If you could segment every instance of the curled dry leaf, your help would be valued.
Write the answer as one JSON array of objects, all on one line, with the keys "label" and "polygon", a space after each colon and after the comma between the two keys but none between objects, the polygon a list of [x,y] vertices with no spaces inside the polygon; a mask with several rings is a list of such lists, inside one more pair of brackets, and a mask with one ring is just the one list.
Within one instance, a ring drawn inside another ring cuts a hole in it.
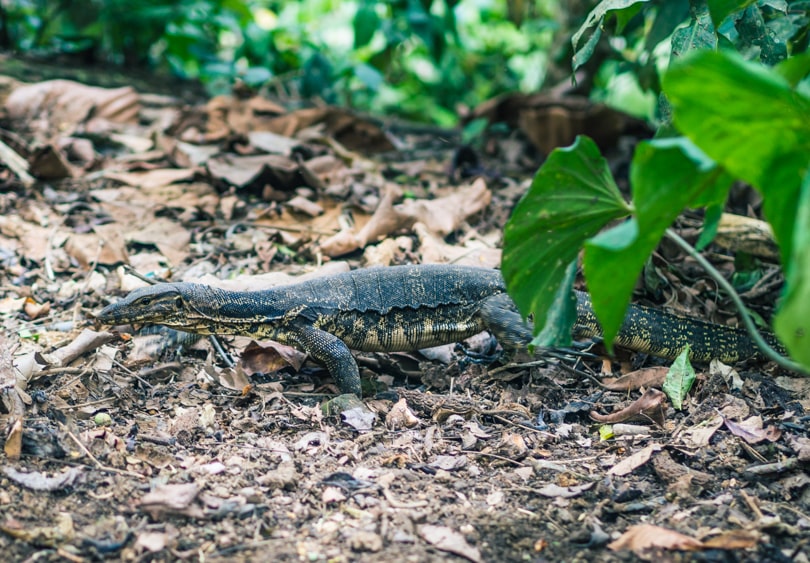
[{"label": "curled dry leaf", "polygon": [[25,303],[23,308],[26,315],[32,320],[47,315],[50,311],[50,302],[39,303],[30,297],[25,299]]},{"label": "curled dry leaf", "polygon": [[419,424],[419,420],[410,409],[405,398],[400,398],[398,402],[393,406],[386,416],[385,422],[387,427],[391,429],[413,428]]},{"label": "curled dry leaf", "polygon": [[241,354],[240,365],[246,374],[251,375],[258,373],[266,374],[275,372],[287,367],[292,367],[296,372],[300,370],[307,355],[292,347],[271,341],[259,343],[252,341]]},{"label": "curled dry leaf", "polygon": [[602,415],[593,411],[590,414],[591,418],[596,421],[604,423],[610,423],[623,422],[638,418],[651,421],[663,427],[665,420],[666,395],[662,391],[655,389],[648,389],[640,398],[624,409],[620,411],[606,415]]},{"label": "curled dry leaf", "polygon": [[352,230],[344,230],[320,243],[321,252],[329,256],[337,256],[351,252],[383,238],[398,230],[410,228],[417,222],[424,224],[428,232],[444,236],[458,229],[467,218],[481,211],[490,203],[492,195],[485,182],[479,179],[469,186],[460,187],[451,195],[431,200],[408,200],[401,204],[394,205],[394,201],[402,194],[398,187],[390,186],[384,191],[377,208],[369,221],[356,233]]}]

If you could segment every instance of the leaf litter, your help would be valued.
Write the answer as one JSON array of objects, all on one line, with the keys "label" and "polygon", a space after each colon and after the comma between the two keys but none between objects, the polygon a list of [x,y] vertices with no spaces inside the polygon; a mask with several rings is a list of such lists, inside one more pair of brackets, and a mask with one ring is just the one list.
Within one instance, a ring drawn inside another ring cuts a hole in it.
[{"label": "leaf litter", "polygon": [[[328,106],[290,110],[268,99],[221,96],[197,106],[124,88],[102,89],[62,80],[15,86],[5,101],[2,138],[14,157],[0,156],[0,315],[4,328],[0,356],[0,419],[4,434],[0,505],[0,547],[9,558],[121,559],[161,558],[336,560],[625,560],[624,550],[646,559],[670,552],[732,550],[737,561],[807,559],[800,549],[810,538],[810,478],[807,474],[809,387],[766,366],[697,366],[691,391],[678,382],[683,411],[672,410],[661,390],[669,366],[651,359],[638,371],[625,361],[516,364],[497,376],[452,345],[436,351],[358,355],[368,397],[345,408],[328,408],[336,388],[322,368],[288,347],[243,337],[173,341],[139,332],[139,327],[94,327],[92,312],[149,280],[193,280],[248,290],[373,265],[439,261],[497,267],[503,224],[545,153],[572,138],[546,138],[541,128],[593,135],[605,147],[618,145],[619,135],[638,135],[638,122],[582,100],[551,95],[502,97],[481,106],[471,116],[509,124],[517,133],[502,137],[496,127],[479,144],[463,148],[457,131],[430,132]],[[734,322],[734,313],[684,257],[663,246],[651,261],[659,282],[657,302],[717,322]],[[767,315],[779,286],[768,284],[750,296]],[[685,214],[677,225],[683,233],[696,232],[699,218]],[[709,247],[720,268],[730,267],[724,249]],[[757,203],[742,196],[732,211],[745,213]],[[469,351],[487,349],[488,337],[466,342]],[[618,152],[614,170],[628,159]]]}]

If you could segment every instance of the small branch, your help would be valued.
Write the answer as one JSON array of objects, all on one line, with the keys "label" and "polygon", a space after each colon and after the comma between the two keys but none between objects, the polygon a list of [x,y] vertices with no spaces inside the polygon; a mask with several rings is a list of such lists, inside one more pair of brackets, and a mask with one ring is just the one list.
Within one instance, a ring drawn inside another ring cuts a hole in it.
[{"label": "small branch", "polygon": [[808,375],[808,370],[800,364],[782,355],[767,343],[758,330],[748,310],[737,292],[721,273],[692,246],[671,229],[667,229],[666,236],[697,261],[728,295],[732,300],[735,306],[740,312],[745,327],[752,339],[764,354],[768,358],[784,368],[801,374]]}]

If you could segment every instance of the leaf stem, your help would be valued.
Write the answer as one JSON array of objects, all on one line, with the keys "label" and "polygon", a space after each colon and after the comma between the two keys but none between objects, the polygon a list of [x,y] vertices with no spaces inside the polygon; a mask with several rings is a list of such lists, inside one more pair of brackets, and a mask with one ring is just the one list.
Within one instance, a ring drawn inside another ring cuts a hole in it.
[{"label": "leaf stem", "polygon": [[773,361],[783,368],[806,375],[810,375],[805,367],[782,355],[767,343],[757,328],[748,310],[737,292],[721,273],[692,246],[670,228],[665,231],[666,236],[697,261],[728,295],[732,300],[735,306],[740,312],[745,327],[752,339],[766,357]]}]

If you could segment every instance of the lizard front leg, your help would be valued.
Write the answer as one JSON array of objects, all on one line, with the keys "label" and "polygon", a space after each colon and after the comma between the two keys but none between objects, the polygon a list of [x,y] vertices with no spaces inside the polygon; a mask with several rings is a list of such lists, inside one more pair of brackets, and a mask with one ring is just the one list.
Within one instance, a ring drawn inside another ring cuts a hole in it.
[{"label": "lizard front leg", "polygon": [[478,313],[486,328],[493,334],[504,349],[509,354],[519,349],[525,348],[532,341],[532,329],[530,325],[524,322],[513,301],[505,292],[484,298]]},{"label": "lizard front leg", "polygon": [[359,397],[362,393],[360,376],[357,364],[346,344],[337,337],[327,332],[311,326],[299,326],[293,332],[293,338],[300,348],[318,361],[325,365],[330,373],[337,383],[341,393],[353,393]]}]

